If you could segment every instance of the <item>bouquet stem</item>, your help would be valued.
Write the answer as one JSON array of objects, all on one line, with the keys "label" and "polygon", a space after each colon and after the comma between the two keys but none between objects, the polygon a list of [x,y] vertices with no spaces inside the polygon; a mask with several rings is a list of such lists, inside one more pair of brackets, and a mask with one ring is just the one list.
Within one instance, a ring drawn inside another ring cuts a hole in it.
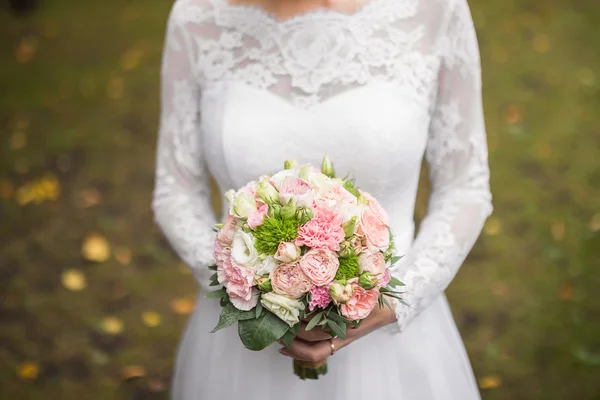
[{"label": "bouquet stem", "polygon": [[293,362],[294,373],[303,380],[309,379],[311,380],[315,380],[319,379],[319,376],[327,374],[327,361],[314,362],[310,362],[299,360],[294,359]]}]

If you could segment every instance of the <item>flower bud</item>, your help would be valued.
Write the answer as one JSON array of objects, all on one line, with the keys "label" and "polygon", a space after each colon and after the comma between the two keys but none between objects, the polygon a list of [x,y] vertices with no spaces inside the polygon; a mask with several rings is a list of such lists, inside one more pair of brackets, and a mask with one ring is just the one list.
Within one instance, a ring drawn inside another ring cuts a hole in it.
[{"label": "flower bud", "polygon": [[310,177],[313,172],[313,166],[309,164],[304,164],[300,166],[299,175],[300,178],[308,182]]},{"label": "flower bud", "polygon": [[267,179],[263,179],[257,184],[256,189],[256,194],[263,202],[267,204],[271,204],[279,199],[279,195],[277,190],[275,188]]},{"label": "flower bud", "polygon": [[346,282],[339,281],[335,281],[334,283],[330,285],[329,289],[329,293],[331,298],[336,305],[341,304],[347,302],[351,298],[352,294],[352,286]]},{"label": "flower bud", "polygon": [[296,213],[296,204],[294,198],[292,198],[294,197],[290,198],[287,204],[281,208],[281,217],[284,218],[291,218],[295,217]]},{"label": "flower bud", "polygon": [[359,205],[360,204],[367,205],[368,204],[368,200],[361,194],[360,193],[357,197],[357,201]]},{"label": "flower bud", "polygon": [[305,224],[306,223],[312,219],[313,215],[312,211],[307,207],[301,207],[297,209],[297,216],[301,224]]},{"label": "flower bud", "polygon": [[282,206],[278,203],[274,203],[270,206],[269,207],[267,213],[268,216],[272,218],[277,217],[279,217],[281,212]]},{"label": "flower bud", "polygon": [[275,259],[282,262],[287,263],[297,260],[300,256],[301,252],[300,247],[293,243],[289,242],[280,242],[277,250],[274,256]]},{"label": "flower bud", "polygon": [[323,159],[321,166],[321,172],[325,175],[331,178],[335,176],[334,170],[331,162],[328,156],[326,155]]},{"label": "flower bud", "polygon": [[298,164],[297,160],[293,159],[289,159],[284,161],[284,169],[287,170],[295,168]]},{"label": "flower bud", "polygon": [[354,254],[355,253],[354,248],[352,244],[349,240],[346,240],[340,243],[340,249],[338,252],[339,256],[343,258],[344,257],[348,257]]},{"label": "flower bud", "polygon": [[366,290],[370,290],[377,286],[379,282],[376,276],[368,272],[364,272],[366,273],[361,274],[359,278],[358,284],[363,288]]},{"label": "flower bud", "polygon": [[355,232],[357,223],[357,218],[358,217],[354,216],[352,218],[342,225],[342,227],[344,230],[345,234],[345,238],[349,238],[353,236]]},{"label": "flower bud", "polygon": [[259,289],[260,290],[264,292],[271,292],[272,290],[271,280],[267,277],[262,277],[257,279],[257,285]]},{"label": "flower bud", "polygon": [[233,201],[233,210],[232,214],[237,217],[242,218],[247,218],[251,215],[257,210],[257,206],[256,201],[252,195],[245,193],[239,193]]}]

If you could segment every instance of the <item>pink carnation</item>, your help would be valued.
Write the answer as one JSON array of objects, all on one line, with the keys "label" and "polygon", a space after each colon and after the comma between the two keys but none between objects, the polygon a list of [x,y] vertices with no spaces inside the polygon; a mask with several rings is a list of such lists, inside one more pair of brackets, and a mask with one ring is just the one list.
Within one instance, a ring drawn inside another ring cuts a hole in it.
[{"label": "pink carnation", "polygon": [[340,243],[345,239],[345,234],[342,227],[343,219],[342,215],[331,209],[317,205],[314,207],[314,215],[312,219],[299,228],[296,244],[300,246],[306,246],[317,249],[327,249],[336,252],[340,250]]},{"label": "pink carnation", "polygon": [[233,241],[233,237],[237,229],[237,220],[232,214],[228,214],[223,226],[217,233],[216,237],[218,241],[222,245],[226,247],[230,247]]},{"label": "pink carnation", "polygon": [[246,311],[252,309],[257,303],[259,298],[257,289],[253,289],[254,273],[250,268],[242,267],[231,258],[217,266],[217,276],[219,283],[225,287],[231,302],[237,309]]},{"label": "pink carnation", "polygon": [[326,287],[313,286],[310,292],[311,294],[311,299],[308,305],[311,312],[318,307],[323,309],[329,305],[332,301],[329,295],[329,289]]},{"label": "pink carnation", "polygon": [[359,284],[355,282],[351,284],[353,289],[351,298],[344,304],[340,305],[340,311],[344,317],[351,321],[358,321],[367,317],[378,303],[379,293],[379,289],[366,290],[358,285]]},{"label": "pink carnation", "polygon": [[267,215],[268,209],[268,205],[261,202],[257,202],[258,208],[253,214],[248,217],[247,221],[249,228],[254,229],[262,224],[264,219]]},{"label": "pink carnation", "polygon": [[231,249],[223,246],[220,241],[216,240],[215,243],[213,252],[213,256],[216,262],[217,266],[222,266],[224,263],[229,261],[231,257]]}]

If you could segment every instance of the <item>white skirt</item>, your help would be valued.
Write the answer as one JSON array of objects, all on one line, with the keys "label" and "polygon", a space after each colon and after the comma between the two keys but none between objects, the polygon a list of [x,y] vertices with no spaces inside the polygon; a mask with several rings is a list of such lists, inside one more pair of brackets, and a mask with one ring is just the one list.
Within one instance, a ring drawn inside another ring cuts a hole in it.
[{"label": "white skirt", "polygon": [[278,351],[282,346],[276,343],[261,351],[256,352],[245,349],[238,336],[236,324],[213,334],[209,333],[217,323],[221,308],[217,299],[204,299],[201,291],[197,306],[189,321],[178,350],[172,388],[172,400],[296,400],[319,399],[338,400],[388,399],[403,400],[479,400],[480,396],[470,363],[444,294],[440,295],[429,307],[416,317],[404,332],[393,332],[386,328],[375,331],[355,341],[347,347],[340,350],[328,360],[328,373],[315,381],[303,381],[294,375],[291,358],[281,355]]}]

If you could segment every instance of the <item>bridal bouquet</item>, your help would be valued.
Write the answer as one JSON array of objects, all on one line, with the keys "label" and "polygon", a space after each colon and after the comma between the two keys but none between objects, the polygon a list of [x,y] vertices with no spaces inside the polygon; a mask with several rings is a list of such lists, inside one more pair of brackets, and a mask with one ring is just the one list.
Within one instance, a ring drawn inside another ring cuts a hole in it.
[{"label": "bridal bouquet", "polygon": [[[219,298],[223,309],[214,332],[237,322],[239,336],[247,349],[261,350],[280,339],[289,347],[302,322],[307,322],[306,330],[323,329],[333,336],[345,338],[348,325],[358,327],[375,307],[391,307],[386,296],[401,299],[395,288],[403,284],[390,275],[389,267],[397,261],[386,212],[371,195],[358,189],[350,179],[336,179],[329,159],[325,157],[320,170],[308,164],[300,165],[294,160],[285,161],[284,170],[269,176],[265,175],[235,191],[225,193],[230,207],[225,222],[219,225],[213,250],[216,264],[208,267],[216,272],[211,276],[211,286],[222,286],[219,290],[208,292],[206,297]],[[326,363],[317,364],[294,360],[294,372],[303,379],[316,379],[327,371]]]}]

